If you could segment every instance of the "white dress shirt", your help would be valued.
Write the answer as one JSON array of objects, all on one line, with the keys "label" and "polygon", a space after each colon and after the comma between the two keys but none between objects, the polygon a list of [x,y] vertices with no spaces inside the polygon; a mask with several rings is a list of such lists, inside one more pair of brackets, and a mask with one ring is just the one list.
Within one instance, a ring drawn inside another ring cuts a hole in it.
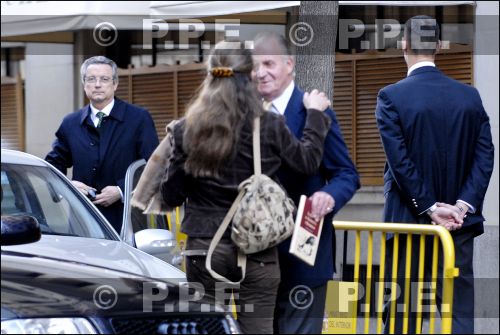
[{"label": "white dress shirt", "polygon": [[94,125],[96,128],[99,121],[97,114],[99,111],[104,113],[107,116],[105,117],[109,116],[114,105],[115,101],[114,98],[112,101],[101,110],[100,110],[96,108],[91,104],[90,103],[91,113],[91,119],[94,124]]},{"label": "white dress shirt", "polygon": [[435,63],[431,61],[420,61],[422,62],[418,62],[413,65],[408,69],[407,76],[408,76],[415,70],[422,67],[429,66],[436,67]]},{"label": "white dress shirt", "polygon": [[287,106],[289,101],[290,100],[294,90],[295,84],[294,86],[294,81],[291,81],[291,82],[281,95],[272,101],[272,105],[270,111],[282,115],[284,115]]}]

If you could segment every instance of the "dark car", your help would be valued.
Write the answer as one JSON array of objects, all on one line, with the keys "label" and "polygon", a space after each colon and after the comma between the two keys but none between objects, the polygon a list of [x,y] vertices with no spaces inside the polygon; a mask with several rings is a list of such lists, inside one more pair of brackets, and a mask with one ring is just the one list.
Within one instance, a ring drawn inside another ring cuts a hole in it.
[{"label": "dark car", "polygon": [[[238,333],[238,328],[232,316],[220,307],[206,302],[201,294],[176,281],[160,280],[149,278],[132,273],[80,262],[69,261],[63,258],[41,256],[27,252],[2,249],[1,292],[1,333],[138,333],[181,334]],[[29,216],[14,216],[4,215],[2,219],[2,245],[36,242],[41,237],[40,226],[36,218]]]},{"label": "dark car", "polygon": [[[178,253],[173,233],[165,229],[165,218],[145,216],[127,207],[122,239],[92,203],[72,185],[66,177],[45,161],[25,153],[2,149],[1,162],[1,254],[1,333],[230,333],[239,331],[230,313],[204,300],[203,293],[187,290],[185,273],[172,264]],[[146,162],[136,162],[127,175],[125,203],[129,206],[129,195]]]}]

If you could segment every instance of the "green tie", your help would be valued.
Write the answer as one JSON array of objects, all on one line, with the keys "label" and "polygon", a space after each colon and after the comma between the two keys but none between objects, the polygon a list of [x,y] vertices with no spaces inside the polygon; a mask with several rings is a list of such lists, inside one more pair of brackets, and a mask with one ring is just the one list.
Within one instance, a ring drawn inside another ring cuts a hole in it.
[{"label": "green tie", "polygon": [[98,119],[98,123],[96,127],[96,128],[100,128],[103,118],[106,117],[106,114],[101,111],[99,111],[96,115]]}]

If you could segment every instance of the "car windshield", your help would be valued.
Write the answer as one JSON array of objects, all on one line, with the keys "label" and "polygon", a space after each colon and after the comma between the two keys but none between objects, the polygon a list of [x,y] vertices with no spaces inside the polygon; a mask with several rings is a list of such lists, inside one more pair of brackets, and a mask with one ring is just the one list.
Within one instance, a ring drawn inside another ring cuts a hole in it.
[{"label": "car windshield", "polygon": [[62,178],[48,167],[1,163],[1,184],[2,190],[1,215],[29,215],[37,218],[43,235],[58,235],[115,240],[116,239],[106,226],[93,211],[90,205],[84,202],[83,196],[72,189],[67,181]]}]

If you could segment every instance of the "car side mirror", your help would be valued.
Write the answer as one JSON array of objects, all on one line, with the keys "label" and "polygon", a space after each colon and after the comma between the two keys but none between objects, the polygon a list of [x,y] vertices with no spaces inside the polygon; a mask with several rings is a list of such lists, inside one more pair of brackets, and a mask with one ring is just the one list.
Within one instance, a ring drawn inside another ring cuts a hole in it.
[{"label": "car side mirror", "polygon": [[173,234],[169,230],[161,229],[144,229],[134,234],[135,244],[139,250],[140,250],[154,256],[175,266],[180,267],[182,259],[180,255],[180,251],[176,249],[177,242]]},{"label": "car side mirror", "polygon": [[42,235],[39,223],[37,219],[28,215],[1,215],[1,245],[4,246],[24,244],[36,242],[40,240]]}]

